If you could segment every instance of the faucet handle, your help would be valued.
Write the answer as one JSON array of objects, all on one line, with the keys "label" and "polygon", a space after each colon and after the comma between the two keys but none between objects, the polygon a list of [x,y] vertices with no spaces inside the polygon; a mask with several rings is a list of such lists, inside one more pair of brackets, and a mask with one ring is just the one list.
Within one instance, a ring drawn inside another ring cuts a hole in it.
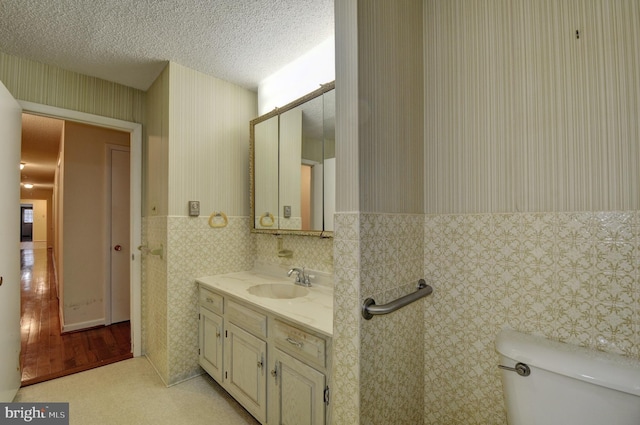
[{"label": "faucet handle", "polygon": [[287,276],[291,276],[292,273],[295,272],[297,273],[295,280],[295,283],[300,284],[307,286],[311,286],[310,277],[305,274],[305,269],[304,267],[300,268],[296,267],[293,267],[288,271]]},{"label": "faucet handle", "polygon": [[296,272],[296,283],[300,283],[301,281],[301,275],[304,276],[304,268],[301,269],[296,267],[293,267],[288,271],[287,276],[290,277],[293,272]]},{"label": "faucet handle", "polygon": [[304,285],[306,286],[310,286],[311,282],[310,281],[311,276],[305,273],[304,272],[304,267],[303,269],[303,274],[302,276]]}]

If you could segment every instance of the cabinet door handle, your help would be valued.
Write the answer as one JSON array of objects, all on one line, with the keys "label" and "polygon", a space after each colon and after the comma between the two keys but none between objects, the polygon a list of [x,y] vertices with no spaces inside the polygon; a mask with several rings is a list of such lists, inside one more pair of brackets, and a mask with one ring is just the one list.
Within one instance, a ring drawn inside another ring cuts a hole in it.
[{"label": "cabinet door handle", "polygon": [[295,346],[301,349],[303,348],[303,343],[295,340],[287,336],[286,341]]},{"label": "cabinet door handle", "polygon": [[209,297],[207,297],[206,300],[207,303],[213,303],[213,299]]},{"label": "cabinet door handle", "polygon": [[275,380],[275,383],[277,386],[278,382],[278,370],[279,362],[276,362],[274,366],[274,368],[271,372],[271,374]]},{"label": "cabinet door handle", "polygon": [[264,358],[262,355],[261,358],[257,363],[257,367],[260,369],[263,369],[264,363]]}]

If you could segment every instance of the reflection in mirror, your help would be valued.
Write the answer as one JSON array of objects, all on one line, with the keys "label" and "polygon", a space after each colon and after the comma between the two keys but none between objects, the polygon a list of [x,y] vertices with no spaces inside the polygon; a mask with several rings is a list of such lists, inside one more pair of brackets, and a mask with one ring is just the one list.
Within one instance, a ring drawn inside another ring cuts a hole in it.
[{"label": "reflection in mirror", "polygon": [[322,230],[323,216],[323,97],[318,97],[308,101],[297,107],[280,114],[280,211],[290,212],[289,217],[285,213],[280,223],[280,228],[296,230]]},{"label": "reflection in mirror", "polygon": [[278,117],[276,116],[259,123],[254,126],[254,137],[261,142],[255,145],[255,155],[262,159],[254,163],[255,183],[255,228],[278,228],[278,125]]},{"label": "reflection in mirror", "polygon": [[264,233],[279,233],[332,236],[335,205],[335,107],[334,83],[329,83],[318,90],[281,108],[251,121],[252,183],[252,210],[254,214],[254,231]]},{"label": "reflection in mirror", "polygon": [[335,211],[336,169],[335,146],[335,89],[324,94],[323,99],[324,122],[323,127],[324,134],[323,153],[324,177],[324,197],[323,201],[324,209],[324,225],[323,227],[325,231],[334,231],[333,219]]}]

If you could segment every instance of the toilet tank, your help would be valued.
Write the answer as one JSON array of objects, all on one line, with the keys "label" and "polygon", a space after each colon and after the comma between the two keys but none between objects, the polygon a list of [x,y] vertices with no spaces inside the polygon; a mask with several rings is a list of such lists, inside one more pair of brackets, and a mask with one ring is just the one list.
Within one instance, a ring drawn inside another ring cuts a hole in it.
[{"label": "toilet tank", "polygon": [[502,369],[501,373],[508,421],[509,425],[640,425],[640,361],[614,354],[596,351],[510,330],[503,330],[497,335],[496,348],[500,356],[500,365],[514,369],[517,363],[525,363],[530,369],[530,376],[522,376],[513,371]]}]

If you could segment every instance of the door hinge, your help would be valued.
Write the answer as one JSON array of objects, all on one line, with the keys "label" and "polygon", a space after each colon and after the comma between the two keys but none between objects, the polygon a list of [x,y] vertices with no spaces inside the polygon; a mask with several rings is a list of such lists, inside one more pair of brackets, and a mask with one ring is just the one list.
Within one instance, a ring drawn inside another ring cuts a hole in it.
[{"label": "door hinge", "polygon": [[201,353],[201,349],[199,347],[198,351],[198,355],[202,354]]},{"label": "door hinge", "polygon": [[325,405],[329,406],[330,394],[330,390],[329,386],[327,386],[324,391],[324,401]]}]

